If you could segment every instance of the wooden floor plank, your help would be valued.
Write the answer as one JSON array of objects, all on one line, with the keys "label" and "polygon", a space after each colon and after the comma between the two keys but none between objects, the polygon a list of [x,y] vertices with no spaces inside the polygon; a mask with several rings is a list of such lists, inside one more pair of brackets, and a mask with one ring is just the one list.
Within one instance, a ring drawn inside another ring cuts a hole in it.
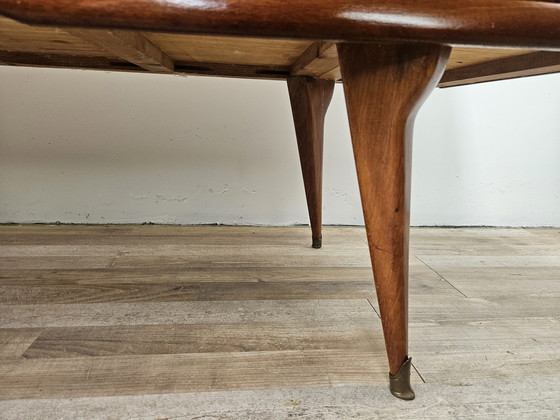
[{"label": "wooden floor plank", "polygon": [[[163,265],[159,267],[143,269],[136,268],[80,269],[24,269],[18,270],[0,269],[0,281],[2,285],[52,286],[61,285],[97,285],[101,286],[120,285],[151,285],[217,282],[249,283],[264,282],[283,282],[287,283],[300,282],[345,282],[349,283],[366,279],[373,279],[371,267],[277,267],[266,269],[251,267],[181,267],[171,268]],[[419,263],[411,266],[412,275],[423,277],[430,276],[429,272],[425,269],[425,265]]]},{"label": "wooden floor plank", "polygon": [[534,244],[543,243],[549,243],[558,244],[560,240],[560,229],[556,228],[529,228],[531,229],[526,229],[529,234],[534,237],[532,239]]},{"label": "wooden floor plank", "polygon": [[297,322],[322,320],[334,323],[349,319],[357,320],[361,318],[374,319],[375,313],[366,299],[345,299],[335,300],[323,299],[318,300],[218,301],[210,301],[168,302],[164,304],[157,302],[47,305],[0,305],[0,324],[5,328],[33,328],[122,325],[147,325],[219,323],[268,322],[297,323]]},{"label": "wooden floor plank", "polygon": [[516,318],[511,319],[491,318],[484,321],[448,321],[428,323],[411,323],[411,347],[415,355],[415,365],[427,383],[451,383],[456,385],[474,380],[502,378],[545,378],[556,375],[560,370],[560,347],[551,344],[560,342],[560,327],[548,317]]},{"label": "wooden floor plank", "polygon": [[505,255],[499,256],[489,255],[459,255],[431,255],[429,256],[418,253],[417,256],[430,267],[437,271],[450,267],[486,267],[531,267],[535,268],[544,267],[560,267],[560,255]]},{"label": "wooden floor plank", "polygon": [[319,321],[314,323],[301,322],[296,325],[279,323],[205,324],[192,324],[94,327],[53,328],[44,330],[23,354],[24,358],[59,358],[154,354],[268,351],[342,349],[368,351],[383,353],[384,348],[379,321],[365,320],[358,322],[349,321],[334,324]]},{"label": "wooden floor plank", "polygon": [[560,229],[556,228],[468,228],[412,228],[411,233],[411,249],[423,255],[470,255],[503,256],[522,255],[528,256],[535,255],[560,255]]},{"label": "wooden floor plank", "polygon": [[318,252],[310,248],[301,248],[297,254],[278,247],[258,251],[253,248],[249,249],[245,248],[232,249],[224,245],[224,253],[213,246],[199,254],[183,254],[171,255],[165,254],[127,255],[121,254],[116,256],[110,267],[119,268],[152,268],[164,266],[173,267],[179,267],[188,266],[192,267],[225,266],[270,268],[280,267],[367,267],[369,263],[369,256],[363,247],[356,252],[355,247],[344,249],[328,251],[326,247]]},{"label": "wooden floor plank", "polygon": [[108,266],[116,268],[126,268],[183,267],[233,266],[242,267],[333,267],[346,266],[369,267],[369,253],[362,242],[359,246],[343,245],[336,247],[326,247],[319,250],[303,246],[295,254],[292,248],[273,245],[268,246],[246,245],[138,245],[130,246],[108,245],[100,246],[82,245],[78,246],[62,245],[6,245],[0,246],[0,262],[4,268],[72,268],[71,264],[73,260],[80,264],[87,264],[82,268],[103,268]]},{"label": "wooden floor plank", "polygon": [[386,384],[328,387],[310,387],[268,390],[228,391],[175,394],[145,395],[63,399],[31,399],[0,401],[0,410],[7,418],[15,420],[34,418],[65,420],[84,419],[130,418],[141,419],[232,420],[245,419],[272,420],[294,418],[331,420],[407,418],[436,420],[486,418],[505,420],[524,418],[557,419],[560,402],[560,378],[548,378],[543,380],[507,381],[497,379],[481,381],[475,384],[456,386],[416,383],[415,388],[417,398],[413,401],[404,402],[393,397],[387,392]]},{"label": "wooden floor plank", "polygon": [[[0,399],[77,397],[90,396],[127,395],[254,389],[265,389],[304,386],[367,384],[385,382],[388,369],[384,353],[377,353],[342,350],[308,350],[300,351],[168,354],[164,355],[135,355],[82,358],[69,358],[14,360],[5,360],[0,366]],[[419,381],[418,375],[413,375],[415,383]]]},{"label": "wooden floor plank", "polygon": [[409,303],[409,317],[412,322],[438,322],[442,320],[454,321],[459,320],[467,322],[487,321],[489,319],[502,319],[556,317],[560,316],[560,307],[557,296],[524,296],[473,298],[446,297],[430,295],[426,296],[410,296]]},{"label": "wooden floor plank", "polygon": [[296,299],[375,299],[375,295],[372,280],[348,282],[328,282],[324,283],[314,282],[220,282],[188,283],[156,285],[142,285],[133,287],[129,284],[104,286],[86,285],[72,286],[68,285],[54,286],[0,286],[0,303],[8,305],[52,304],[75,303],[121,302],[165,302],[188,301],[220,301]]},{"label": "wooden floor plank", "polygon": [[[233,267],[205,269],[195,268],[175,269],[146,269],[53,270],[0,270],[0,304],[13,305],[75,303],[130,302],[155,301],[159,302],[201,300],[326,299],[368,299],[375,304],[376,298],[371,268],[367,267],[299,268],[288,267],[269,270]],[[414,259],[410,272],[410,294],[444,294],[455,295],[460,293],[428,267]]]},{"label": "wooden floor plank", "polygon": [[27,269],[65,269],[70,268],[77,269],[95,269],[108,267],[114,257],[112,256],[65,256],[59,257],[55,256],[37,257],[33,256],[29,257],[28,256],[20,257],[16,256],[12,257],[3,257],[0,253],[0,267],[5,270],[10,269],[14,270]]},{"label": "wooden floor plank", "polygon": [[[200,259],[206,258],[209,263],[223,259],[230,259],[244,256],[248,253],[252,253],[254,257],[273,256],[280,258],[293,255],[293,249],[278,245],[256,245],[239,243],[235,245],[167,244],[107,245],[0,245],[0,254],[3,258],[12,257],[80,257],[125,256],[138,257],[171,256],[194,257]],[[340,257],[347,257],[351,254],[359,253],[357,257],[368,256],[367,252],[359,251],[365,249],[361,242],[357,244],[343,244],[318,250],[308,247],[303,247],[299,252],[302,257],[317,258],[326,258],[331,257],[335,254]]]},{"label": "wooden floor plank", "polygon": [[513,317],[511,318],[491,318],[484,320],[451,320],[447,319],[436,322],[418,322],[411,324],[414,328],[410,335],[422,352],[427,352],[434,348],[443,352],[463,352],[467,349],[471,351],[473,347],[477,347],[482,351],[489,345],[501,350],[513,350],[513,346],[518,349],[533,350],[537,352],[545,351],[560,352],[560,347],[556,349],[548,349],[541,343],[560,339],[560,330],[558,322],[553,317]]},{"label": "wooden floor plank", "polygon": [[[373,277],[371,267],[309,267],[305,266],[291,267],[271,267],[264,270],[259,267],[246,267],[235,264],[231,266],[226,265],[194,267],[186,265],[172,267],[162,264],[146,268],[138,268],[134,267],[122,268],[111,267],[107,268],[79,269],[68,268],[54,269],[19,269],[15,270],[0,268],[0,283],[5,285],[87,285],[136,284],[155,284],[159,285],[167,283],[174,284],[185,282],[289,282],[305,281],[310,282],[346,282],[361,281],[368,278],[373,282]],[[410,261],[410,274],[412,279],[420,279],[441,278],[414,256]]]},{"label": "wooden floor plank", "polygon": [[319,251],[309,248],[309,227],[269,228],[211,226],[9,226],[0,226],[0,400],[0,418],[171,418],[274,419],[292,417],[333,419],[348,418],[558,418],[560,363],[560,229],[419,228],[411,231],[409,337],[417,399],[413,402],[396,401],[387,391],[387,366],[364,228],[325,227],[326,246]]},{"label": "wooden floor plank", "polygon": [[[249,245],[310,247],[310,232],[308,226],[286,227],[217,226],[127,225],[38,225],[8,225],[0,226],[0,245],[142,245],[149,244],[182,245],[194,244],[201,245]],[[325,246],[329,246],[341,244],[359,244],[365,241],[365,231],[363,227],[343,227],[325,226],[323,232],[325,239]]]},{"label": "wooden floor plank", "polygon": [[524,267],[438,267],[438,273],[468,297],[506,297],[555,296],[560,298],[560,267],[554,266],[537,267],[533,266]]},{"label": "wooden floor plank", "polygon": [[42,331],[41,329],[0,329],[0,361],[4,359],[16,359],[21,357],[23,353],[27,350],[40,335]]},{"label": "wooden floor plank", "polygon": [[530,379],[534,380],[556,378],[560,367],[560,355],[551,355],[544,353],[536,353],[532,351],[524,352],[495,352],[490,354],[482,351],[473,354],[468,358],[456,353],[424,355],[416,358],[415,362],[426,383],[432,383],[447,384],[453,386],[467,386],[483,380],[495,379],[524,381]]}]

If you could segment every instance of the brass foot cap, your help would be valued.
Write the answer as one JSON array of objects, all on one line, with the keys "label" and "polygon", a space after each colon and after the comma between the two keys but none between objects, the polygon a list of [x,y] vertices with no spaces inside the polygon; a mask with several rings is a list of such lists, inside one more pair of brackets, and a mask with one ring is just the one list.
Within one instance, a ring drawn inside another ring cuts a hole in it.
[{"label": "brass foot cap", "polygon": [[390,384],[390,390],[393,395],[398,398],[405,400],[412,400],[415,398],[415,394],[411,387],[410,382],[411,358],[408,358],[402,365],[396,375],[389,374]]},{"label": "brass foot cap", "polygon": [[319,238],[313,237],[312,238],[312,247],[317,249],[322,247],[322,237],[317,237]]}]

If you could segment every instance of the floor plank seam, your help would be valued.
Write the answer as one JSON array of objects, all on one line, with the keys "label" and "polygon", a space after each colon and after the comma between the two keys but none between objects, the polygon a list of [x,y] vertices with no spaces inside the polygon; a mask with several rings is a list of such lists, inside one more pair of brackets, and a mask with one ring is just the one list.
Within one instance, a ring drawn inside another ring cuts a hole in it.
[{"label": "floor plank seam", "polygon": [[427,382],[425,380],[418,370],[414,363],[411,363],[411,364],[413,368],[416,372],[424,384],[425,383]]},{"label": "floor plank seam", "polygon": [[367,300],[369,304],[375,313],[378,317],[380,320],[381,318],[381,316],[380,315],[368,297]]},{"label": "floor plank seam", "polygon": [[463,297],[467,298],[469,297],[465,294],[448,280],[438,272],[422,260],[419,256],[415,255],[416,258],[423,264],[437,275],[454,289],[460,293]]}]

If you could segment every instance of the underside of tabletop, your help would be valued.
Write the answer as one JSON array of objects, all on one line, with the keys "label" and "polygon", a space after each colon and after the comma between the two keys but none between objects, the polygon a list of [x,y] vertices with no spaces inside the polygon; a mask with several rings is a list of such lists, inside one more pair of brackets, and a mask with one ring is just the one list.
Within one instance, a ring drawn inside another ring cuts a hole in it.
[{"label": "underside of tabletop", "polygon": [[[170,33],[98,29],[61,28],[45,26],[28,25],[6,17],[0,17],[0,64],[16,66],[51,67],[171,74],[189,74],[249,78],[283,79],[293,75],[303,75],[324,79],[340,81],[341,77],[335,42],[323,41],[174,34]],[[533,51],[521,49],[472,48],[455,47],[452,53],[445,73],[439,85],[444,87],[539,74],[551,73],[560,71],[560,52]]]}]

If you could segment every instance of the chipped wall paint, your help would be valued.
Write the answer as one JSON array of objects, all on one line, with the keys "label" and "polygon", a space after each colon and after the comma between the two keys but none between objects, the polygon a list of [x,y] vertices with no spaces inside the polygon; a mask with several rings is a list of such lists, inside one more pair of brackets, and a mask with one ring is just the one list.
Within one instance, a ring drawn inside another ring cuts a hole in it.
[{"label": "chipped wall paint", "polygon": [[[141,223],[145,222],[189,224],[205,223],[285,225],[307,223],[307,214],[287,91],[283,82],[61,70],[0,67],[0,222]],[[420,112],[415,131],[412,225],[496,225],[519,226],[560,225],[560,75],[556,75],[436,91]],[[337,87],[326,121],[324,199],[324,220],[326,224],[359,224],[363,222],[341,86]]]}]

